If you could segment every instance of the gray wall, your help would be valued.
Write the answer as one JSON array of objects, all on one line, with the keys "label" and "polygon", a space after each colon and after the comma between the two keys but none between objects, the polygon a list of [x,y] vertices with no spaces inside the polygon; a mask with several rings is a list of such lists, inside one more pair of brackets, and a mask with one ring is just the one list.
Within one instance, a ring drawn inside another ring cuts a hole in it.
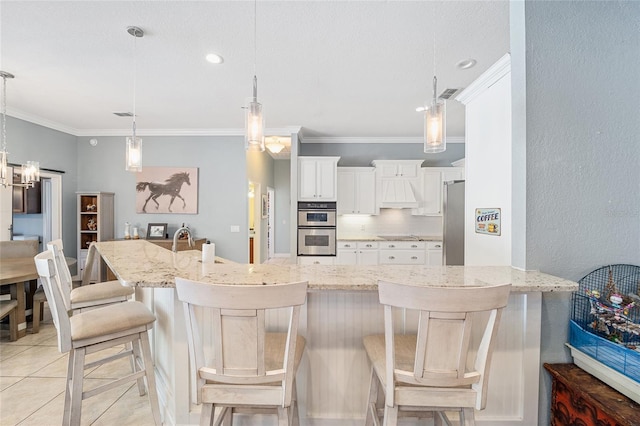
[{"label": "gray wall", "polygon": [[[592,2],[572,1],[554,2],[526,1],[524,20],[525,42],[511,49],[526,49],[526,85],[513,88],[526,92],[526,267],[570,279],[577,280],[595,268],[612,263],[640,264],[640,106],[640,53],[640,2]],[[567,362],[571,359],[563,344],[568,341],[570,295],[545,292],[543,299],[541,362]],[[540,395],[539,424],[549,424],[550,380],[543,371]]]},{"label": "gray wall", "polygon": [[[62,237],[66,253],[73,257],[76,250],[76,211],[75,213],[77,178],[77,166],[78,162],[76,140],[75,136],[11,117],[7,117],[7,146],[9,153],[9,162],[17,164],[31,160],[39,162],[41,168],[51,169],[63,171],[62,178]],[[41,230],[35,234],[42,235]],[[28,222],[32,220],[24,218]]]},{"label": "gray wall", "polygon": [[436,154],[424,154],[423,144],[409,143],[399,143],[395,144],[387,143],[301,143],[299,156],[341,156],[338,165],[342,167],[349,166],[359,167],[371,165],[371,161],[378,159],[385,160],[424,159],[422,167],[448,167],[454,161],[464,158],[465,154],[464,144],[458,143],[449,143],[445,152]]},{"label": "gray wall", "polygon": [[290,209],[291,204],[290,175],[290,160],[275,160],[274,165],[275,204],[275,253],[290,253],[290,232],[291,228]]},{"label": "gray wall", "polygon": [[[196,237],[205,237],[216,244],[216,255],[238,262],[248,262],[248,219],[246,154],[242,137],[174,136],[144,136],[143,141],[143,166],[190,167],[199,167],[198,214],[137,214],[135,210],[135,192],[136,174],[125,171],[125,137],[98,137],[98,146],[92,147],[89,143],[90,137],[78,137],[77,155],[79,159],[77,190],[115,192],[115,211],[116,237],[123,238],[125,221],[146,230],[148,222],[168,223],[170,236],[184,222],[194,231]],[[240,233],[230,233],[231,225],[239,225]]]}]

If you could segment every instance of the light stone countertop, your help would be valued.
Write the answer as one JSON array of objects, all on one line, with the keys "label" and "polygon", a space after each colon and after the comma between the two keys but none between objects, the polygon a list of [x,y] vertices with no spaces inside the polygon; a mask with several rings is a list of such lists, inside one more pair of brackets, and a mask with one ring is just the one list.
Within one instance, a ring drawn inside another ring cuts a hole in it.
[{"label": "light stone countertop", "polygon": [[131,286],[169,288],[175,286],[174,280],[176,276],[197,281],[226,284],[271,284],[308,281],[310,291],[376,291],[378,280],[419,285],[442,286],[488,286],[512,282],[514,292],[537,292],[574,291],[578,289],[577,283],[547,274],[531,271],[522,271],[506,266],[448,266],[344,265],[302,265],[238,264],[216,257],[216,263],[201,263],[201,251],[183,251],[175,253],[143,240],[98,242],[92,245],[123,284]]}]

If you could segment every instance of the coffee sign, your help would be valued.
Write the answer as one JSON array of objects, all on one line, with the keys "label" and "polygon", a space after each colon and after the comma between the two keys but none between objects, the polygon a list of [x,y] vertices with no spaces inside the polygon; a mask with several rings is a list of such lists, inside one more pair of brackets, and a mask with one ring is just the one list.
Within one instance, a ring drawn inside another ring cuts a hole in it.
[{"label": "coffee sign", "polygon": [[501,208],[475,208],[475,232],[478,233],[498,236],[501,235]]}]

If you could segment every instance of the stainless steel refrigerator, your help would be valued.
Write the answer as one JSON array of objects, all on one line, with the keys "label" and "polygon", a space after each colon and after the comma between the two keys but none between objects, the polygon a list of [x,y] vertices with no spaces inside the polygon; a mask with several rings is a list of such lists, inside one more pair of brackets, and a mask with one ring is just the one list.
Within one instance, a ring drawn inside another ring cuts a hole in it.
[{"label": "stainless steel refrigerator", "polygon": [[464,265],[464,235],[465,231],[464,222],[465,200],[465,180],[456,180],[444,182],[443,200],[443,265]]}]

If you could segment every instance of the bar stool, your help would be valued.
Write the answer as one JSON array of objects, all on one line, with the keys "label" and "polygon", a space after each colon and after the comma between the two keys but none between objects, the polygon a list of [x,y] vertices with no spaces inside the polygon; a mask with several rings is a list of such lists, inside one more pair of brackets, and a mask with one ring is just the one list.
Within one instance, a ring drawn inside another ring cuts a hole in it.
[{"label": "bar stool", "polygon": [[[300,307],[306,302],[307,282],[271,285],[223,285],[203,283],[176,277],[176,287],[179,300],[183,301],[187,330],[187,336],[191,363],[195,368],[197,387],[197,403],[202,405],[200,425],[220,424],[225,420],[231,424],[233,412],[244,412],[249,408],[271,408],[277,410],[279,425],[299,424],[295,381],[295,377],[305,346],[304,338],[297,335]],[[286,333],[268,333],[265,329],[265,310],[289,308],[288,329]],[[212,360],[206,357],[198,325],[203,311],[197,307],[211,308],[213,329],[212,346]]]},{"label": "bar stool", "polygon": [[[61,289],[62,285],[55,265],[53,252],[45,251],[35,256],[36,267],[52,312],[53,321],[57,330],[59,351],[64,353],[69,351],[63,425],[80,425],[82,400],[109,390],[129,380],[137,381],[140,396],[148,394],[155,425],[161,425],[161,421],[148,333],[157,318],[140,302],[131,302],[114,304],[69,316]],[[131,374],[86,391],[83,388],[84,370],[128,356],[132,358],[135,368]],[[127,350],[85,364],[86,356],[109,348],[125,344]]]},{"label": "bar stool", "polygon": [[[47,248],[54,254],[56,265],[62,285],[62,291],[64,299],[68,306],[68,309],[75,310],[87,308],[93,308],[110,304],[124,302],[128,300],[135,292],[134,288],[122,285],[118,280],[97,283],[73,289],[73,285],[70,271],[65,259],[62,240],[56,239],[47,244]],[[32,332],[36,334],[39,330],[39,325],[42,314],[42,304],[45,300],[44,293],[40,289],[34,294],[33,317],[33,327]]]},{"label": "bar stool", "polygon": [[[378,282],[379,302],[384,305],[385,323],[385,335],[371,335],[364,338],[365,349],[372,366],[371,381],[365,425],[379,424],[379,415],[383,417],[385,426],[396,425],[398,416],[424,417],[433,415],[435,425],[440,425],[443,419],[447,421],[445,411],[459,411],[461,425],[469,426],[475,424],[474,409],[481,410],[485,408],[490,363],[502,310],[507,305],[511,284],[483,287],[430,287],[383,282]],[[395,335],[393,308],[404,308],[419,311],[417,334]],[[471,333],[473,320],[480,324],[483,320],[480,315],[483,311],[488,318],[478,346],[472,345]],[[379,388],[384,392],[384,410],[378,407]]]}]

